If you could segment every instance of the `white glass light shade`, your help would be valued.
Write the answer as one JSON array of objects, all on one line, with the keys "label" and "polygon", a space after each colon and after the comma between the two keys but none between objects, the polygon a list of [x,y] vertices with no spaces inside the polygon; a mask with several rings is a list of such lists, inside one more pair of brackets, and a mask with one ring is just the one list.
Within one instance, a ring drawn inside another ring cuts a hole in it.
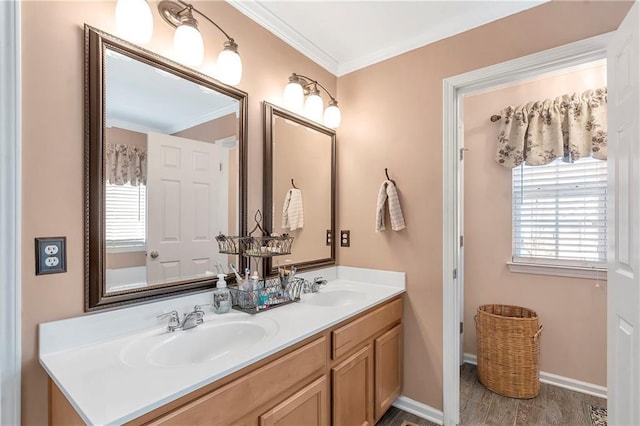
[{"label": "white glass light shade", "polygon": [[236,85],[240,82],[242,75],[242,63],[239,54],[235,51],[226,48],[221,51],[217,58],[216,75],[219,80],[230,85]]},{"label": "white glass light shade", "polygon": [[141,44],[145,44],[149,42],[151,38],[153,30],[153,19],[151,9],[146,0],[118,0],[116,6],[116,31],[119,36],[131,42]]},{"label": "white glass light shade", "polygon": [[304,96],[303,88],[300,83],[296,82],[289,82],[284,89],[284,93],[283,97],[285,107],[294,112],[300,112],[303,110]]},{"label": "white glass light shade", "polygon": [[323,112],[324,106],[322,98],[317,94],[311,94],[306,98],[304,112],[306,116],[310,119],[318,122],[322,122]]},{"label": "white glass light shade", "polygon": [[330,104],[326,109],[324,113],[324,124],[328,127],[334,129],[338,128],[340,124],[341,120],[341,114],[340,110],[337,105],[333,104],[333,105]]},{"label": "white glass light shade", "polygon": [[182,24],[176,28],[174,36],[174,53],[177,61],[191,67],[199,66],[202,62],[204,57],[204,46],[202,37],[198,29],[190,25]]}]

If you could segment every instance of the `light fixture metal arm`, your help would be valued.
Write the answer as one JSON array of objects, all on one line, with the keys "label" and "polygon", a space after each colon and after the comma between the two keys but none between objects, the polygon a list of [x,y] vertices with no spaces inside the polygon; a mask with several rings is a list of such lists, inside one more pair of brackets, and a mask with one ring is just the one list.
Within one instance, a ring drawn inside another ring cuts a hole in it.
[{"label": "light fixture metal arm", "polygon": [[330,98],[332,102],[333,101],[336,102],[336,100],[334,96],[332,96],[330,92],[320,83],[318,81],[303,75],[299,74],[294,74],[299,78],[303,79],[306,87],[308,85],[314,84],[318,86],[323,89]]},{"label": "light fixture metal arm", "polygon": [[234,42],[234,39],[227,34],[222,28],[211,19],[203,13],[201,12],[190,4],[185,2],[181,0],[174,0],[178,3],[186,7],[185,8],[193,11],[207,20],[212,24],[221,32],[222,32],[227,39],[229,41]]}]

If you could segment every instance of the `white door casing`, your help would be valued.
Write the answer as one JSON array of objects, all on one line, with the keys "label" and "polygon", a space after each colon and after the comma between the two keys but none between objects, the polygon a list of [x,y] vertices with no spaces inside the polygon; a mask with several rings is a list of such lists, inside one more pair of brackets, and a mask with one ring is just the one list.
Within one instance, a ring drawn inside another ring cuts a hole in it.
[{"label": "white door casing", "polygon": [[15,0],[0,1],[0,204],[0,278],[0,425],[17,425],[21,423],[21,258],[21,84],[20,39],[21,17],[20,2]]},{"label": "white door casing", "polygon": [[609,43],[607,60],[608,68],[608,240],[607,340],[608,422],[613,425],[640,425],[640,193],[640,4],[636,2]]},{"label": "white door casing", "polygon": [[174,136],[152,133],[148,134],[147,178],[148,215],[147,228],[147,283],[152,284],[204,276],[208,273],[215,273],[215,261],[225,261],[219,254],[215,237],[219,231],[227,228],[227,222],[220,223],[217,212],[219,192],[227,190],[227,186],[221,185],[221,175],[227,171],[221,169],[221,153],[223,149],[212,143],[201,142]]},{"label": "white door casing", "polygon": [[444,79],[443,84],[443,409],[442,420],[445,425],[454,425],[459,423],[460,406],[459,395],[460,388],[459,365],[460,354],[462,350],[459,324],[461,316],[464,278],[463,252],[460,248],[460,238],[462,234],[463,215],[462,204],[463,196],[461,183],[463,162],[459,159],[464,145],[462,127],[462,96],[478,93],[531,79],[543,75],[552,75],[567,69],[606,58],[606,49],[610,34],[603,34],[591,38]]}]

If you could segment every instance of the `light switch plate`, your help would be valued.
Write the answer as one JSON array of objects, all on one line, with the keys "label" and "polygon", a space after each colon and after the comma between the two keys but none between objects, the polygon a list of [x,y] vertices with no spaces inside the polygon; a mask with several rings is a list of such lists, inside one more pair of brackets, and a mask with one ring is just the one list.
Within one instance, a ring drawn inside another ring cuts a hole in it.
[{"label": "light switch plate", "polygon": [[331,246],[332,244],[332,234],[331,230],[326,230],[326,244],[327,246]]},{"label": "light switch plate", "polygon": [[45,237],[43,238],[35,238],[35,247],[36,275],[40,275],[66,272],[66,237]]}]

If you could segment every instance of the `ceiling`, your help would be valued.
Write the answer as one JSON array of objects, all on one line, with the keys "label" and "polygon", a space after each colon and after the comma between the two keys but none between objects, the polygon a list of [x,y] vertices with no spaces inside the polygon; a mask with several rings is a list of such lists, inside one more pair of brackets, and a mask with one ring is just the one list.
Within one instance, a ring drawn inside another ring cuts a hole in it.
[{"label": "ceiling", "polygon": [[153,132],[165,134],[173,134],[231,113],[238,113],[238,101],[230,97],[114,51],[107,49],[105,63],[106,111],[106,125],[144,133]]},{"label": "ceiling", "polygon": [[536,6],[548,0],[472,1],[373,1],[299,0],[281,1],[259,0],[255,1],[239,0],[227,0],[232,6],[335,75],[340,76],[411,50]]}]

